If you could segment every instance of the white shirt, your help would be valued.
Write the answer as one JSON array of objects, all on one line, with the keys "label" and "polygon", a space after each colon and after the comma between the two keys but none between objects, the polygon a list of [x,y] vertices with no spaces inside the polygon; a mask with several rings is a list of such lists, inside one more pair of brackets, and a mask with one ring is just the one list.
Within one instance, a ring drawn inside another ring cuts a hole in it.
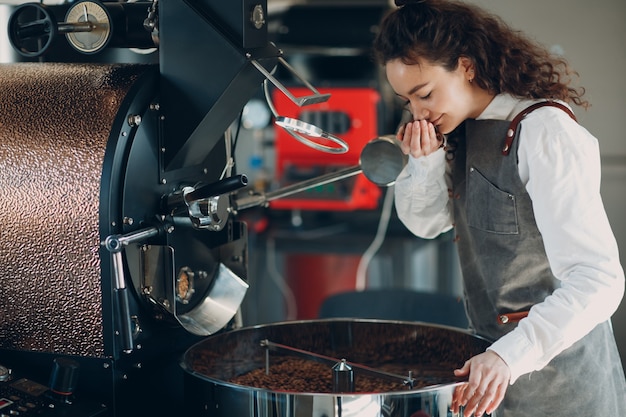
[{"label": "white shirt", "polygon": [[[498,354],[508,365],[511,371],[511,385],[522,375],[543,368],[550,360],[591,331],[596,325],[609,319],[617,308],[624,294],[624,272],[620,264],[617,244],[609,224],[600,195],[601,168],[598,142],[589,132],[574,121],[562,110],[551,107],[543,107],[529,114],[521,123],[518,153],[518,171],[531,199],[538,228],[542,235],[552,273],[560,282],[560,287],[542,302],[532,307],[527,318],[520,321],[516,329],[493,343],[489,348]],[[433,238],[453,227],[448,192],[449,179],[443,149],[426,157],[418,158],[409,157],[409,162],[395,183],[395,200],[398,216],[410,231],[423,238]],[[518,113],[534,102],[503,94],[495,97],[478,119],[512,120]]]}]

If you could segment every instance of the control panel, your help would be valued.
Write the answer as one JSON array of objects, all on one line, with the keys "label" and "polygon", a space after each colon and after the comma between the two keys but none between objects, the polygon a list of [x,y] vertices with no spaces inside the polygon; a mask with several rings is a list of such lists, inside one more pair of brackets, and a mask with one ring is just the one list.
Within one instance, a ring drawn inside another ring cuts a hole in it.
[{"label": "control panel", "polygon": [[59,391],[15,373],[8,367],[0,365],[0,417],[27,417],[31,416],[46,417],[87,417],[106,416],[107,410],[106,406],[93,402],[76,400],[71,393],[72,376],[71,371],[67,372],[64,364],[58,366],[55,362],[55,367],[51,376],[51,385],[66,388]]}]

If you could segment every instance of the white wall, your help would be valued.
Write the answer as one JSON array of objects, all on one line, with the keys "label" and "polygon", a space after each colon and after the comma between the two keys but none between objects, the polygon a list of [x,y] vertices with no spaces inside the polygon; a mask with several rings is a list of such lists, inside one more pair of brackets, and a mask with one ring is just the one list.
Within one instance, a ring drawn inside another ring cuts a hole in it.
[{"label": "white wall", "polygon": [[580,83],[586,87],[592,106],[587,112],[577,108],[577,115],[581,123],[600,139],[603,155],[626,156],[626,148],[623,144],[623,123],[626,112],[626,49],[624,45],[626,38],[626,3],[622,0],[600,0],[596,1],[582,0],[471,0],[471,2],[483,6],[504,18],[510,25],[527,33],[545,45],[561,49],[574,68],[580,75]]}]

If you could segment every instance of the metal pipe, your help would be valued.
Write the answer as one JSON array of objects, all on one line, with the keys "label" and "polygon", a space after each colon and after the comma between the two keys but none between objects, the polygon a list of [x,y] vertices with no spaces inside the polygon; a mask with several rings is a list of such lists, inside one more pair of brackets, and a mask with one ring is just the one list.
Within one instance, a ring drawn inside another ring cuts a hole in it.
[{"label": "metal pipe", "polygon": [[238,210],[249,208],[265,204],[273,200],[281,198],[319,186],[354,176],[362,172],[361,165],[350,167],[344,169],[290,185],[264,194],[255,194],[238,198],[234,204]]}]

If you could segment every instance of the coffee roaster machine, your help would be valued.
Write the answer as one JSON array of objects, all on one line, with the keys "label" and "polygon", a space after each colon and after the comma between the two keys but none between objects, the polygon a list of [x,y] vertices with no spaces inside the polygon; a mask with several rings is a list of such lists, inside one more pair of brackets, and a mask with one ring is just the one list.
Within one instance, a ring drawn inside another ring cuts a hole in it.
[{"label": "coffee roaster machine", "polygon": [[[237,220],[232,195],[246,186],[248,178],[231,167],[232,138],[226,133],[248,100],[279,65],[288,65],[277,47],[268,41],[266,0],[220,1],[216,0],[107,3],[89,0],[60,5],[22,4],[12,12],[7,33],[16,52],[30,60],[43,61],[58,43],[68,44],[80,54],[94,56],[108,48],[158,48],[158,64],[34,62],[3,65],[0,76],[0,135],[1,231],[6,240],[0,252],[0,413],[75,416],[183,415],[182,371],[178,363],[181,353],[199,338],[237,326],[237,311],[247,289],[247,232],[245,224]],[[329,98],[313,90],[309,96],[297,98],[301,104]]]},{"label": "coffee roaster machine", "polygon": [[[360,322],[299,322],[242,331],[239,308],[248,288],[248,232],[239,212],[307,189],[362,174],[378,186],[391,185],[406,162],[393,137],[375,137],[363,147],[358,164],[267,193],[248,193],[247,178],[233,162],[234,139],[230,127],[252,96],[263,90],[271,107],[270,86],[299,107],[330,100],[294,70],[268,36],[267,0],[160,0],[124,3],[83,0],[55,5],[28,2],[14,8],[7,28],[12,47],[28,62],[2,65],[0,73],[0,250],[0,415],[35,415],[47,417],[214,415],[286,416],[363,415],[348,408],[357,403],[373,403],[372,415],[410,416],[416,409],[444,416],[457,382],[446,377],[444,387],[385,395],[288,394],[238,386],[219,380],[251,369],[264,357],[257,338],[265,339],[265,347],[296,343],[289,351],[308,349],[329,355],[337,348],[377,356],[390,344],[411,355],[396,357],[407,366],[409,359],[428,366],[455,366],[468,355],[484,348],[484,343],[469,334],[441,327]],[[342,154],[350,148],[343,140],[308,123],[274,113],[275,120],[292,138],[329,154]],[[157,62],[123,63],[99,62],[97,57],[111,48],[152,50]],[[289,71],[307,90],[296,96],[274,76],[277,68]],[[50,59],[59,50],[71,50],[79,60]],[[412,372],[398,379],[413,386]]]}]

